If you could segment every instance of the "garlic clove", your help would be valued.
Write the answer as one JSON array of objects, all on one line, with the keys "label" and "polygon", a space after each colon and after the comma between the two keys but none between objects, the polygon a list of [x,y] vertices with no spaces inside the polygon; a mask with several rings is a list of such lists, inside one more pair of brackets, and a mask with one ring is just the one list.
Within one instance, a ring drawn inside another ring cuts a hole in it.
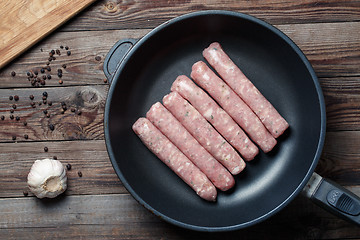
[{"label": "garlic clove", "polygon": [[60,161],[51,159],[44,159],[42,160],[36,160],[32,166],[28,175],[27,181],[29,188],[32,193],[39,198],[43,198],[45,197],[49,198],[53,198],[57,196],[65,191],[67,187],[67,180],[66,171]]}]

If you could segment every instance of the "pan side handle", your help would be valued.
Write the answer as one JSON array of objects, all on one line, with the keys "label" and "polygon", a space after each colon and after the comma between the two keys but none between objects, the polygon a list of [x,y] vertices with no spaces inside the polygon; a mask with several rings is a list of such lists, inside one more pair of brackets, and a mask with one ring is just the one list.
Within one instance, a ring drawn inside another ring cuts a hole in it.
[{"label": "pan side handle", "polygon": [[356,195],[350,191],[334,182],[328,179],[322,177],[316,173],[313,174],[305,188],[304,187],[303,193],[319,206],[339,217],[340,217],[357,225],[360,226],[360,198]]},{"label": "pan side handle", "polygon": [[115,72],[117,68],[118,68],[122,61],[129,51],[138,40],[139,39],[122,39],[115,43],[114,45],[109,51],[104,61],[103,68],[104,73],[109,83],[111,84]]}]

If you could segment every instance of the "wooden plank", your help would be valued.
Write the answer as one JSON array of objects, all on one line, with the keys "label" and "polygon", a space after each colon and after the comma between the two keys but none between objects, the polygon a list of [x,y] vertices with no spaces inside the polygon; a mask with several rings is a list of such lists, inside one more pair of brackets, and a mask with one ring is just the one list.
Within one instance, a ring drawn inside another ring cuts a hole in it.
[{"label": "wooden plank", "polygon": [[0,55],[2,56],[0,59],[0,69],[3,67],[17,56],[29,48],[36,42],[40,40],[50,33],[55,29],[95,1],[96,0],[78,0],[74,1],[64,0],[60,1],[54,0],[34,0],[30,1],[22,0],[20,1],[4,0],[0,2],[0,16],[2,16],[2,20],[0,23],[0,33],[2,37],[0,40]]},{"label": "wooden plank", "polygon": [[[0,144],[0,198],[15,197],[19,197],[23,196],[23,191],[27,191],[27,176],[31,167],[35,160],[40,159],[57,157],[64,165],[71,164],[71,169],[67,171],[68,181],[68,188],[64,194],[68,195],[125,193],[127,192],[116,175],[109,159],[104,141],[63,141],[59,142],[40,142],[26,143]],[[78,171],[82,171],[82,177],[78,177]],[[49,149],[48,152],[44,152],[45,145]],[[30,192],[28,196],[33,196]]]},{"label": "wooden plank", "polygon": [[[69,187],[65,195],[94,194],[123,193],[126,191],[120,182],[111,165],[106,149],[104,140],[93,140],[91,141],[74,141],[38,142],[0,143],[0,197],[20,197],[26,189],[26,177],[33,162],[37,159],[41,159],[56,156],[64,164],[70,163],[73,167],[68,173],[69,179]],[[325,144],[322,155],[316,170],[320,174],[345,186],[354,186],[356,189],[360,184],[359,176],[360,172],[360,135],[360,131],[345,131],[343,132],[333,132],[327,133]],[[77,172],[80,171],[83,173],[83,177],[78,177]],[[48,147],[49,151],[44,153],[43,147]],[[360,190],[355,191],[360,195]]]},{"label": "wooden plank", "polygon": [[[6,89],[0,90],[0,115],[6,118],[0,121],[0,142],[13,141],[13,136],[15,136],[17,141],[49,140],[98,139],[104,139],[103,123],[105,102],[108,89],[108,85],[94,85],[90,86],[78,86],[72,87],[50,88],[14,89]],[[47,93],[47,102],[45,105],[42,99],[44,91]],[[19,96],[19,101],[9,100],[9,96],[15,96]],[[62,103],[65,103],[67,110],[62,114]],[[30,100],[30,95],[34,95],[34,100]],[[50,127],[51,123],[54,127],[54,131]],[[35,103],[35,108],[32,107],[31,103]],[[28,134],[28,140],[23,136]],[[16,120],[16,117],[20,117],[20,120]],[[9,110],[14,110],[13,114]],[[14,119],[10,119],[12,114]],[[23,122],[27,122],[26,127]],[[51,106],[48,105],[51,101]]]},{"label": "wooden plank", "polygon": [[[102,84],[105,77],[102,70],[102,66],[105,56],[116,41],[126,38],[140,38],[151,30],[149,29],[134,30],[95,31],[87,32],[60,32],[47,38],[18,59],[9,66],[0,71],[0,88],[23,87],[27,87],[31,86],[26,75],[27,71],[32,70],[39,70],[46,65],[48,57],[48,52],[52,49],[57,49],[61,45],[68,45],[71,50],[71,55],[67,57],[63,50],[61,56],[57,56],[56,60],[52,61],[50,65],[52,69],[51,73],[53,81],[46,81],[47,86],[62,86],[58,84],[57,69],[66,64],[67,68],[63,70],[63,86],[73,85],[94,84]],[[348,23],[333,23],[311,24],[285,25],[278,25],[279,28],[287,34],[298,44],[310,61],[319,77],[359,76],[360,54],[360,37],[357,33],[360,28],[360,22]],[[10,76],[12,71],[16,71],[16,77]]]},{"label": "wooden plank", "polygon": [[[75,238],[88,239],[202,239],[269,239],[269,235],[274,239],[333,239],[356,238],[360,233],[359,228],[333,216],[319,208],[306,199],[300,196],[279,213],[268,220],[252,227],[239,231],[216,233],[209,233],[195,232],[179,228],[164,222],[146,210],[130,196],[126,194],[109,195],[68,196],[56,199],[43,201],[33,198],[0,199],[0,211],[8,217],[0,219],[0,235],[6,239],[17,239],[21,238],[32,239],[47,239],[52,238],[71,239]],[[39,230],[46,229],[46,231]]]},{"label": "wooden plank", "polygon": [[118,29],[125,29],[152,28],[166,21],[178,16],[192,12],[204,10],[227,10],[240,12],[252,15],[273,24],[307,23],[314,22],[333,22],[356,21],[360,19],[360,1],[336,0],[326,0],[318,1],[314,0],[302,1],[285,1],[281,0],[269,1],[254,1],[240,0],[236,1],[228,0],[217,1],[209,0],[205,1],[201,0],[183,1],[185,0],[174,0],[170,1],[164,0],[151,1],[141,0],[134,1],[100,1],[90,7],[89,10],[81,14],[73,21],[65,26],[60,30],[65,31],[93,30]]},{"label": "wooden plank", "polygon": [[[0,71],[0,88],[31,87],[31,84],[28,80],[27,72],[37,70],[42,77],[40,70],[47,67],[46,63],[48,62],[49,53],[52,49],[56,49],[60,50],[60,56],[55,54],[56,60],[50,62],[51,72],[45,71],[46,76],[48,74],[52,75],[52,79],[46,82],[46,86],[52,87],[91,84],[104,84],[104,80],[105,76],[102,69],[103,62],[108,51],[118,40],[126,38],[139,38],[146,34],[149,30],[129,30],[125,31],[110,31],[59,33],[53,34],[48,37],[25,53],[10,65]],[[61,86],[58,82],[57,69],[62,69],[63,73],[62,77],[63,83]],[[70,47],[71,55],[67,56],[65,49],[60,49],[60,45],[66,46]],[[12,78],[11,74],[12,70],[16,72],[16,76]],[[66,64],[66,69],[62,68],[63,64]]]},{"label": "wooden plank", "polygon": [[327,131],[339,131],[360,130],[359,116],[360,118],[360,94],[359,96],[360,86],[359,77],[340,77],[336,78],[320,78],[321,85],[324,95],[326,105],[327,125]]}]

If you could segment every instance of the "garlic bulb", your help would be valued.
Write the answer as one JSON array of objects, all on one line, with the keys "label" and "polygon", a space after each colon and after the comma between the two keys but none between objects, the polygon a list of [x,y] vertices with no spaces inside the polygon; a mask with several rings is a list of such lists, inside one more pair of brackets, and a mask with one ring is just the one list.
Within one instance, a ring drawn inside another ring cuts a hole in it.
[{"label": "garlic bulb", "polygon": [[45,159],[41,160],[36,160],[32,166],[28,175],[27,180],[28,185],[31,192],[35,194],[38,198],[42,198],[46,197],[49,198],[53,198],[57,196],[65,191],[67,187],[67,180],[66,171],[60,161],[51,159]]}]

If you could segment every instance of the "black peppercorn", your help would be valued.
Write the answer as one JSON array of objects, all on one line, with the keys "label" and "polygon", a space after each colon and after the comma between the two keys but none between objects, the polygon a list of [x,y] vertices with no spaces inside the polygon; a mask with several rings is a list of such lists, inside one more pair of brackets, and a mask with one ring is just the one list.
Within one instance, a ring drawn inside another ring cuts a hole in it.
[{"label": "black peppercorn", "polygon": [[14,109],[18,108],[17,107],[16,104],[13,104],[12,107]]},{"label": "black peppercorn", "polygon": [[43,85],[47,84],[46,83],[45,80],[40,80],[40,84]]},{"label": "black peppercorn", "polygon": [[51,78],[51,75],[49,74],[48,73],[47,77],[50,81]]},{"label": "black peppercorn", "polygon": [[60,48],[63,49],[65,47],[62,45],[60,45]]},{"label": "black peppercorn", "polygon": [[10,109],[10,113],[14,113],[14,109]]},{"label": "black peppercorn", "polygon": [[100,56],[96,56],[95,59],[96,61],[100,61],[101,59],[101,57]]},{"label": "black peppercorn", "polygon": [[24,136],[25,139],[28,139],[28,135],[26,133]]},{"label": "black peppercorn", "polygon": [[46,114],[49,112],[45,109],[44,111],[43,109],[43,113]]},{"label": "black peppercorn", "polygon": [[14,119],[14,115],[11,114],[10,117],[10,119]]},{"label": "black peppercorn", "polygon": [[63,84],[63,82],[60,78],[59,83],[59,84]]},{"label": "black peppercorn", "polygon": [[32,100],[35,98],[33,97],[35,96],[31,95],[28,97]]},{"label": "black peppercorn", "polygon": [[49,96],[48,95],[48,93],[46,91],[41,94],[45,97]]},{"label": "black peppercorn", "polygon": [[57,74],[60,79],[62,77],[62,73],[58,72],[58,74]]},{"label": "black peppercorn", "polygon": [[51,106],[52,106],[52,101],[48,101],[48,105]]},{"label": "black peppercorn", "polygon": [[44,151],[47,152],[48,152],[48,147],[44,147]]},{"label": "black peppercorn", "polygon": [[61,55],[59,48],[58,50],[57,48],[56,53],[57,55]]},{"label": "black peppercorn", "polygon": [[5,116],[3,114],[1,117],[1,120],[4,120],[5,118]]},{"label": "black peppercorn", "polygon": [[82,172],[80,171],[78,171],[78,176],[81,177],[82,177]]},{"label": "black peppercorn", "polygon": [[13,96],[9,96],[9,100],[13,100]]},{"label": "black peppercorn", "polygon": [[45,69],[43,68],[41,68],[40,72],[43,73],[45,73]]},{"label": "black peppercorn", "polygon": [[18,116],[16,116],[16,120],[19,121],[20,119],[20,117]]},{"label": "black peppercorn", "polygon": [[12,136],[12,140],[16,140],[16,136]]},{"label": "black peppercorn", "polygon": [[47,68],[47,71],[51,71],[51,67],[49,65]]},{"label": "black peppercorn", "polygon": [[71,166],[72,167],[70,163],[69,162],[66,166],[67,170],[71,170]]},{"label": "black peppercorn", "polygon": [[38,75],[38,71],[36,69],[34,72],[35,75]]},{"label": "black peppercorn", "polygon": [[26,198],[28,195],[28,191],[24,190],[23,193],[23,194]]},{"label": "black peppercorn", "polygon": [[27,126],[27,122],[26,121],[22,124],[25,126]]},{"label": "black peppercorn", "polygon": [[30,72],[25,73],[28,74],[26,75],[30,77]]},{"label": "black peppercorn", "polygon": [[14,71],[12,71],[11,74],[12,77],[16,76],[16,72]]},{"label": "black peppercorn", "polygon": [[65,50],[68,50],[70,48],[67,46],[65,46]]},{"label": "black peppercorn", "polygon": [[71,51],[67,51],[67,55],[70,56],[71,55]]},{"label": "black peppercorn", "polygon": [[57,160],[57,156],[53,156],[53,159],[56,160]]},{"label": "black peppercorn", "polygon": [[15,95],[14,98],[15,101],[18,101],[19,100],[19,96],[17,95]]},{"label": "black peppercorn", "polygon": [[52,132],[54,129],[54,125],[53,124],[49,124],[49,128]]},{"label": "black peppercorn", "polygon": [[51,54],[55,54],[55,50],[51,50]]},{"label": "black peppercorn", "polygon": [[71,112],[75,112],[75,108],[71,108],[71,110],[70,108]]},{"label": "black peppercorn", "polygon": [[61,66],[65,69],[67,67],[66,64],[64,64]]}]

